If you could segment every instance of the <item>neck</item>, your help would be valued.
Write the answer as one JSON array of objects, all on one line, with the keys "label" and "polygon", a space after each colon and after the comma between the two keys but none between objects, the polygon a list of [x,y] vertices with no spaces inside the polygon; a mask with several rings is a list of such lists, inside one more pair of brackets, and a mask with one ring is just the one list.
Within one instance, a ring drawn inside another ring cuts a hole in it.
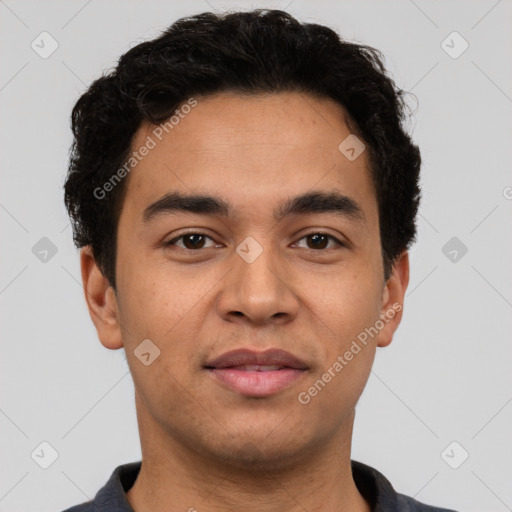
[{"label": "neck", "polygon": [[155,423],[143,420],[138,413],[142,452],[142,466],[136,481],[127,494],[128,501],[135,512],[206,511],[213,512],[243,510],[250,512],[277,512],[330,511],[370,512],[370,507],[359,492],[352,477],[350,457],[351,439],[354,413],[329,442],[280,463],[278,468],[275,463],[266,465],[263,461],[250,467],[236,467],[231,464],[198,452],[178,442]]}]

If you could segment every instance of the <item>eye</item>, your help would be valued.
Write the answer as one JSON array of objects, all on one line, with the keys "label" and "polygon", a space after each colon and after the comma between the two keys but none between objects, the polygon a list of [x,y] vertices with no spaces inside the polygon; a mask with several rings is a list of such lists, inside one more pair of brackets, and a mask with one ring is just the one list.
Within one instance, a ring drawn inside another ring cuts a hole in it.
[{"label": "eye", "polygon": [[330,240],[334,241],[337,246],[346,247],[346,245],[333,236],[326,233],[316,232],[304,236],[300,240],[306,239],[308,241],[305,243],[311,242],[311,246],[305,248],[315,250],[320,250],[334,247],[327,247]]},{"label": "eye", "polygon": [[[164,243],[165,246],[175,245],[182,248],[186,250],[194,250],[201,249],[205,248],[205,240],[208,239],[214,242],[213,239],[205,234],[197,232],[188,232],[169,241]],[[175,242],[182,240],[183,238],[183,245],[179,245]],[[215,242],[214,245],[209,247],[215,246]]]},{"label": "eye", "polygon": [[[164,246],[176,246],[186,250],[197,250],[217,246],[212,238],[200,232],[187,232],[169,241],[164,243]],[[302,237],[299,241],[306,240],[307,245],[306,249],[317,250],[325,250],[333,247],[329,247],[329,242],[334,242],[335,246],[342,247],[346,247],[346,245],[333,236],[326,233],[319,232],[315,232]],[[206,240],[210,240],[214,244],[209,246],[205,245]],[[293,244],[293,246],[298,246],[298,244]],[[181,242],[181,246],[177,241]]]}]

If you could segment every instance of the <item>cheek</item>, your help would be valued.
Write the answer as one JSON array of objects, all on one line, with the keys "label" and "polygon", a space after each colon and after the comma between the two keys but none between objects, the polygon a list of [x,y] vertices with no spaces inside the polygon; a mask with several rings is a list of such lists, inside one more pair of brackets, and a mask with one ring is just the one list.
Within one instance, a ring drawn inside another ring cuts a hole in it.
[{"label": "cheek", "polygon": [[[323,427],[328,430],[338,428],[346,415],[351,413],[364,389],[370,374],[376,351],[376,339],[365,330],[373,325],[378,317],[378,311],[376,314],[375,300],[368,291],[360,289],[351,293],[339,293],[337,301],[325,299],[330,305],[324,309],[324,315],[320,317],[321,322],[330,327],[324,336],[319,336],[317,342],[321,349],[321,362],[301,389],[302,395],[297,397],[300,403],[311,409],[311,418],[329,418]],[[336,309],[332,309],[333,304],[338,305]]]},{"label": "cheek", "polygon": [[332,280],[327,291],[308,296],[309,303],[318,317],[318,327],[322,329],[317,341],[321,350],[321,365],[308,381],[312,397],[317,393],[317,407],[343,407],[354,405],[362,392],[369,376],[376,351],[376,332],[371,329],[379,318],[381,293],[375,283],[378,282],[370,272],[365,275],[353,275],[346,273],[341,280]]},{"label": "cheek", "polygon": [[373,272],[360,270],[357,274],[350,272],[340,273],[339,277],[332,275],[327,286],[308,295],[308,304],[320,317],[329,330],[330,337],[338,350],[342,349],[364,329],[374,324],[379,317],[381,305],[382,292],[377,285],[378,281]]},{"label": "cheek", "polygon": [[[130,360],[132,372],[141,390],[161,389],[165,388],[164,396],[181,396],[183,392],[182,386],[190,381],[198,363],[199,351],[212,334],[206,336],[203,331],[205,312],[208,308],[212,308],[212,296],[214,281],[212,276],[202,275],[198,270],[185,272],[171,271],[158,265],[147,265],[142,272],[127,274],[125,282],[130,286],[123,288],[124,305],[120,313],[124,327],[123,334],[127,356]],[[134,352],[143,339],[149,339],[154,343],[160,352],[157,360],[150,366],[141,365]]]},{"label": "cheek", "polygon": [[[130,285],[122,289],[124,301],[120,310],[125,351],[135,385],[144,400],[145,407],[151,410],[154,417],[164,418],[180,413],[187,402],[187,395],[184,390],[197,347],[197,319],[194,315],[194,307],[206,290],[195,291],[192,286],[185,294],[183,280],[173,280],[161,270],[146,268],[137,276],[133,273],[125,282]],[[148,348],[143,351],[149,353],[151,362],[146,366],[141,355],[143,346]],[[141,345],[142,340],[151,340],[151,344]]]},{"label": "cheek", "polygon": [[193,316],[193,309],[207,294],[210,287],[206,281],[191,277],[183,272],[175,271],[171,272],[169,268],[147,262],[139,267],[134,266],[125,267],[125,274],[119,280],[124,298],[122,312],[124,320],[129,328],[139,336],[154,338],[155,342],[164,343],[180,326],[181,322]]}]

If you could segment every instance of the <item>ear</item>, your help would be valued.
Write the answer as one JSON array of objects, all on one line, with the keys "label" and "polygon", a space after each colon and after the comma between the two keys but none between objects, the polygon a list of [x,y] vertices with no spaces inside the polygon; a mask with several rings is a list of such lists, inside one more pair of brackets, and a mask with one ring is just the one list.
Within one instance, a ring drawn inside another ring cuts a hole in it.
[{"label": "ear", "polygon": [[97,265],[90,245],[81,249],[80,255],[81,271],[85,297],[87,304],[90,316],[96,328],[100,342],[107,348],[113,350],[123,347],[123,342],[120,329],[117,302],[114,290]]},{"label": "ear", "polygon": [[394,333],[400,324],[403,312],[403,305],[405,293],[409,282],[409,261],[408,252],[404,251],[395,261],[392,268],[392,273],[384,287],[382,299],[382,305],[380,318],[384,326],[379,331],[377,338],[377,346],[384,347],[390,344],[393,338]]}]

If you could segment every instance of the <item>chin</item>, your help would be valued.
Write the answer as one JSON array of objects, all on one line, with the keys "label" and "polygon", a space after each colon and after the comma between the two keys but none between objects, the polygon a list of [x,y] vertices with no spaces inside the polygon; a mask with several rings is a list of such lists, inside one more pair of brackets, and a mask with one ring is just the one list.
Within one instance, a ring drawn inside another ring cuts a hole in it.
[{"label": "chin", "polygon": [[265,428],[258,432],[253,429],[249,432],[245,431],[232,431],[232,436],[227,435],[222,439],[218,439],[213,442],[210,438],[210,446],[204,446],[201,451],[203,456],[208,453],[211,459],[239,471],[263,471],[268,472],[283,471],[297,467],[297,463],[309,453],[313,451],[312,443],[301,437],[294,437],[291,432],[284,430],[279,433],[276,429],[273,433],[271,428]]}]

